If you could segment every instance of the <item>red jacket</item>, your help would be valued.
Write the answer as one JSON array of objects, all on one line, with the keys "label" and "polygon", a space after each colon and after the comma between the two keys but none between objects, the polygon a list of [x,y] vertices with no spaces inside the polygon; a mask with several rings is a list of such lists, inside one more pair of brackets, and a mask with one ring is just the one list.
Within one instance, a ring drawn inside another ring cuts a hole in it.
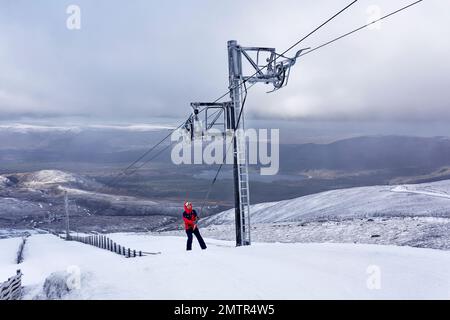
[{"label": "red jacket", "polygon": [[195,210],[191,210],[191,212],[188,212],[186,209],[183,213],[183,218],[185,226],[185,230],[192,229],[193,229],[196,224],[197,218],[197,214]]}]

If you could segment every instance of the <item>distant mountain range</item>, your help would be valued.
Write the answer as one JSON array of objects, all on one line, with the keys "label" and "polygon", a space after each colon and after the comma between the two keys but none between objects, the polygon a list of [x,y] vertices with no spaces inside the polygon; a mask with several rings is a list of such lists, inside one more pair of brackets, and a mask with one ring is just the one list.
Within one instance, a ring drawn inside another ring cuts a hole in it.
[{"label": "distant mountain range", "polygon": [[[27,164],[33,165],[30,171],[36,169],[35,164],[56,163],[61,164],[60,168],[64,169],[64,163],[80,162],[111,165],[132,162],[168,132],[168,127],[158,126],[154,127],[136,126],[121,127],[109,126],[99,126],[83,128],[75,127],[56,127],[51,130],[47,128],[34,127],[0,126],[0,160],[4,167],[14,168],[14,164],[21,163],[20,169],[25,171]],[[445,137],[372,136],[346,139],[326,144],[284,144],[280,144],[280,165],[281,173],[300,173],[311,170],[354,171],[381,170],[395,171],[393,176],[412,175],[425,175],[450,164],[450,139]],[[170,148],[159,157],[151,161],[163,163],[168,166],[174,166],[170,160]]]},{"label": "distant mountain range", "polygon": [[387,169],[418,168],[436,168],[450,164],[450,139],[445,137],[433,137],[429,138],[400,136],[375,136],[371,137],[359,137],[338,141],[328,144],[318,144],[284,145],[281,149],[280,160],[282,169],[288,170],[315,169],[344,170],[364,170]]}]

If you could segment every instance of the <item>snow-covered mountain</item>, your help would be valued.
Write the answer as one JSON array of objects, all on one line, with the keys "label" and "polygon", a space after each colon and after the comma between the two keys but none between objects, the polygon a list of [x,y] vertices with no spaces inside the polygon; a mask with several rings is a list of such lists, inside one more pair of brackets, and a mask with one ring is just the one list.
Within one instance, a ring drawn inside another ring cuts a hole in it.
[{"label": "snow-covered mountain", "polygon": [[10,185],[11,183],[11,181],[6,177],[0,175],[0,187],[4,187]]},{"label": "snow-covered mountain", "polygon": [[[419,217],[443,217],[450,218],[450,180],[413,185],[378,186],[362,187],[328,191],[283,201],[256,204],[251,206],[251,223],[305,222],[321,220],[335,220],[352,219],[360,217]],[[234,224],[234,208],[203,219],[204,225]]]},{"label": "snow-covered mountain", "polygon": [[99,184],[87,178],[71,173],[63,171],[57,170],[41,170],[35,172],[18,174],[14,175],[18,180],[18,185],[20,186],[33,188],[46,187],[51,187],[56,185],[79,186],[86,187],[90,188],[99,186]]}]

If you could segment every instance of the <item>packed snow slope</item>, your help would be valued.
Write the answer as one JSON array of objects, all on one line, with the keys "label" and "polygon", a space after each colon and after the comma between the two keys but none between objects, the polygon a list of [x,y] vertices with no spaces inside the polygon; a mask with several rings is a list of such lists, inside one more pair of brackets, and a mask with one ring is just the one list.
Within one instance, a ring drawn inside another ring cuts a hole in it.
[{"label": "packed snow slope", "polygon": [[[79,273],[81,277],[81,285],[62,297],[66,299],[253,299],[354,299],[450,299],[450,252],[439,250],[389,246],[342,244],[304,244],[258,243],[245,247],[235,247],[233,242],[206,239],[209,248],[202,252],[196,243],[192,252],[185,252],[185,237],[161,237],[144,234],[114,234],[110,236],[118,243],[145,251],[161,251],[162,254],[128,259],[111,252],[77,242],[68,242],[48,234],[29,237],[25,251],[25,261],[17,266],[8,254],[0,259],[0,277],[5,278],[14,274],[17,267],[22,270],[25,289],[25,299],[46,298],[43,289],[43,283],[53,272],[70,271],[75,276]],[[9,251],[14,244],[11,239],[0,240],[0,252]],[[379,272],[379,283],[374,277]]]},{"label": "packed snow slope", "polygon": [[[257,204],[251,206],[251,220],[252,224],[259,223],[289,222],[298,221],[306,222],[310,221],[340,219],[350,219],[362,217],[415,217],[419,216],[426,217],[450,217],[450,180],[412,185],[379,186],[361,187],[328,191],[283,201]],[[201,220],[206,225],[234,224],[234,208]]]}]

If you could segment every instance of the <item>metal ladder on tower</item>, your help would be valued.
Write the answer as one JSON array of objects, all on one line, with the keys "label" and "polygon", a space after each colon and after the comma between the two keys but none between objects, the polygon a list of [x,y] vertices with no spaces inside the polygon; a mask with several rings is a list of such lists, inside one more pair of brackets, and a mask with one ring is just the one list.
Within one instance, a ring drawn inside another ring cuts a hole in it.
[{"label": "metal ladder on tower", "polygon": [[246,146],[245,135],[243,130],[239,130],[236,132],[237,148],[236,153],[238,165],[238,177],[240,204],[241,221],[241,225],[242,245],[251,245],[250,228],[250,210],[249,187],[248,164],[247,160],[246,151]]}]

